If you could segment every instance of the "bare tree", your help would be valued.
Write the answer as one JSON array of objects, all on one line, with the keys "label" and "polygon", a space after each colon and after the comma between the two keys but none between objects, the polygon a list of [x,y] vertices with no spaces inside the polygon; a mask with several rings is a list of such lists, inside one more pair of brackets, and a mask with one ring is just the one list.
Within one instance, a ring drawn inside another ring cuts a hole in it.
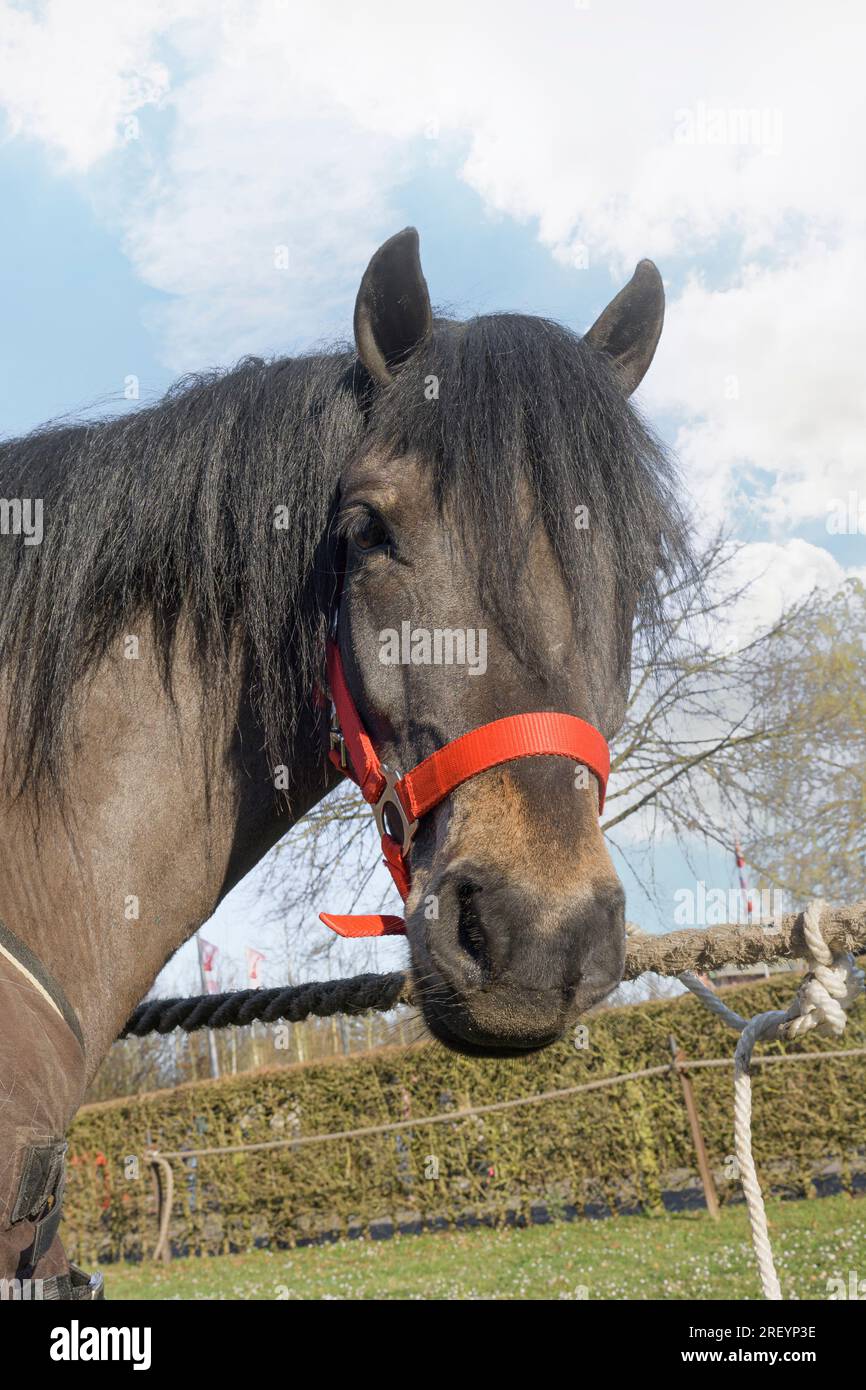
[{"label": "bare tree", "polygon": [[672,831],[685,854],[700,840],[730,850],[739,836],[754,875],[801,901],[819,892],[838,900],[862,892],[866,842],[866,587],[853,579],[834,592],[817,590],[787,609],[777,621],[737,642],[734,618],[750,588],[726,584],[739,550],[717,539],[707,557],[707,595],[697,610],[686,606],[664,651],[651,664],[638,637],[636,678],[625,723],[615,743],[605,833],[617,844],[616,827],[640,814],[644,855],[651,855],[658,834]]}]

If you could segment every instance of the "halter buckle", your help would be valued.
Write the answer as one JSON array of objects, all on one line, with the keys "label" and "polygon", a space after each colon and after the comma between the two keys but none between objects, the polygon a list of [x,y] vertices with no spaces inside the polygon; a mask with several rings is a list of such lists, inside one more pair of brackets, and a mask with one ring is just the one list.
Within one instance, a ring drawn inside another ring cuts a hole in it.
[{"label": "halter buckle", "polygon": [[344,737],[340,729],[332,727],[329,731],[330,752],[338,751],[339,756],[340,768],[345,771],[347,768],[347,749]]},{"label": "halter buckle", "polygon": [[[387,836],[399,843],[403,856],[407,855],[411,846],[418,828],[418,820],[409,818],[399,794],[396,789],[400,779],[399,775],[382,765],[379,770],[385,781],[385,787],[376,802],[370,804],[381,839]],[[386,813],[389,807],[393,807],[399,822],[402,835],[402,844],[398,836],[394,835],[386,820]]]}]

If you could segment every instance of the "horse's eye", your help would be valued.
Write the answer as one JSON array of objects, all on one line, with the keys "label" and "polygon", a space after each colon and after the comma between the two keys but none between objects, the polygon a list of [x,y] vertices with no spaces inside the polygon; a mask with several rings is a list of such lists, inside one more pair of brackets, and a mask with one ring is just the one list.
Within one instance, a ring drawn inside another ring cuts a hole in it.
[{"label": "horse's eye", "polygon": [[364,520],[351,531],[351,542],[358,550],[369,551],[386,546],[390,540],[389,534],[384,524],[379,517],[372,513],[368,513]]}]

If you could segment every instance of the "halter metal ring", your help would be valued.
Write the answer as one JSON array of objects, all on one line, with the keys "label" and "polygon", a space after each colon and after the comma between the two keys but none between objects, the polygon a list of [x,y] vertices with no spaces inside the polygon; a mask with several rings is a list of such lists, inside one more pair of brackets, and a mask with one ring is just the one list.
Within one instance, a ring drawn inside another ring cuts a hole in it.
[{"label": "halter metal ring", "polygon": [[371,805],[380,837],[387,835],[397,840],[386,821],[385,815],[387,808],[393,807],[400,824],[402,832],[401,850],[404,856],[408,853],[418,828],[418,820],[409,818],[396,787],[400,779],[399,775],[381,765],[380,771],[385,780],[385,786],[378,800]]}]

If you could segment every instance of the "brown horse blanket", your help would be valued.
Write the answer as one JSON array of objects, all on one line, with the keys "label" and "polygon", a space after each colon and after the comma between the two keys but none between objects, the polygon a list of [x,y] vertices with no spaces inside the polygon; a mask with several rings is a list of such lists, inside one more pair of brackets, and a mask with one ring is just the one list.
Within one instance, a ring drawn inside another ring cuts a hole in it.
[{"label": "brown horse blanket", "polygon": [[78,1291],[88,1282],[66,1257],[58,1233],[66,1171],[66,1131],[82,1099],[85,1085],[85,1058],[78,1020],[56,983],[20,941],[0,923],[0,1299],[94,1297]]}]

